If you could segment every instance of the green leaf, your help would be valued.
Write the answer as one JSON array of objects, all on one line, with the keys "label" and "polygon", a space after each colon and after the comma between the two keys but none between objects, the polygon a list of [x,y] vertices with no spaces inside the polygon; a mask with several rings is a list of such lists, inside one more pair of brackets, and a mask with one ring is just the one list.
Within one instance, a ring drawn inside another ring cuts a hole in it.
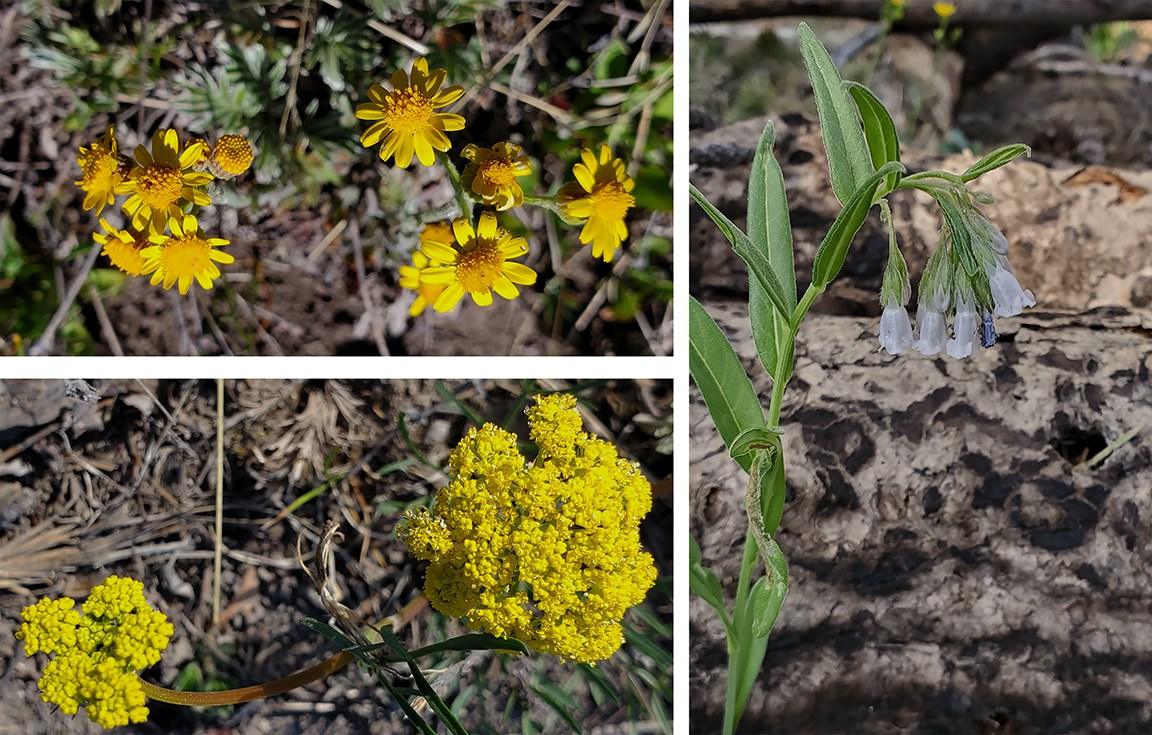
[{"label": "green leaf", "polygon": [[731,637],[732,631],[732,625],[726,609],[722,585],[718,578],[713,571],[704,567],[702,563],[702,555],[698,544],[694,538],[690,537],[690,559],[689,576],[690,590],[707,603],[714,609]]},{"label": "green leaf", "polygon": [[[756,392],[732,346],[702,305],[689,295],[689,360],[691,374],[705,400],[714,423],[726,445],[730,446],[743,431],[754,427],[766,427],[763,411]],[[746,471],[751,468],[750,460],[746,455],[736,459]]]},{"label": "green leaf", "polygon": [[[878,169],[887,163],[900,160],[900,151],[897,131],[890,114],[877,97],[866,86],[854,81],[845,81],[844,85],[855,102],[862,121],[866,140],[873,167]],[[899,173],[892,173],[886,178],[883,190],[884,194],[896,188],[899,178]]]},{"label": "green leaf", "polygon": [[975,179],[989,172],[1005,165],[1022,155],[1031,155],[1031,148],[1024,144],[1012,144],[1004,146],[993,151],[983,157],[964,172],[961,177],[965,183]]},{"label": "green leaf", "polygon": [[[753,246],[764,247],[771,269],[782,286],[787,313],[791,314],[796,308],[796,292],[792,234],[787,197],[782,172],[772,152],[774,145],[774,127],[769,120],[762,134],[751,170],[748,193],[748,234]],[[783,362],[791,360],[791,356],[782,354],[790,335],[790,318],[785,319],[771,303],[769,294],[756,278],[749,278],[749,312],[753,336],[761,363],[769,374],[786,381],[790,375],[780,375]]]},{"label": "green leaf", "polygon": [[788,591],[788,573],[786,559],[774,539],[768,539],[770,550],[767,554],[766,576],[758,579],[750,593],[751,626],[753,634],[758,638],[763,638],[769,635],[779,615],[780,610]]},{"label": "green leaf", "polygon": [[562,690],[553,684],[546,682],[542,682],[538,684],[531,684],[530,689],[548,706],[564,720],[572,730],[578,733],[583,732],[580,722],[573,716],[572,712],[576,707],[576,703],[572,695]]},{"label": "green leaf", "polygon": [[755,449],[763,449],[778,446],[779,442],[778,437],[783,436],[783,430],[778,427],[752,427],[742,432],[733,442],[730,448],[730,455],[734,458],[750,453]]},{"label": "green leaf", "polygon": [[699,190],[690,184],[690,193],[696,202],[715,223],[732,245],[734,252],[748,264],[750,273],[759,281],[772,304],[785,319],[790,319],[791,315],[784,289],[777,278],[765,253],[754,245],[749,237],[709,202]]},{"label": "green leaf", "polygon": [[841,203],[847,203],[873,171],[863,132],[857,118],[850,96],[843,86],[843,81],[827,51],[806,23],[801,23],[798,30],[800,48],[813,89],[820,121],[822,136],[828,159],[832,186]]},{"label": "green leaf", "polygon": [[879,171],[867,178],[837,216],[818,249],[814,260],[813,271],[813,286],[822,291],[838,274],[842,266],[852,241],[865,220],[872,205],[875,193],[886,176],[895,171],[902,172],[906,169],[900,162],[891,162],[884,165]]},{"label": "green leaf", "polygon": [[754,637],[763,638],[769,634],[778,614],[788,587],[787,565],[782,552],[772,536],[778,527],[786,490],[783,470],[782,453],[779,436],[771,435],[772,446],[752,450],[755,454],[745,501],[750,530],[755,540],[760,558],[764,562],[767,576],[756,583],[751,592],[746,610],[737,618],[743,622],[749,621]]},{"label": "green leaf", "polygon": [[[522,641],[515,639],[504,639],[488,634],[466,634],[451,639],[408,651],[404,655],[394,654],[380,657],[379,660],[386,663],[400,662],[446,651],[460,651],[491,650],[527,654],[529,649]],[[386,643],[376,643],[345,649],[354,654],[369,653],[388,647]]]}]

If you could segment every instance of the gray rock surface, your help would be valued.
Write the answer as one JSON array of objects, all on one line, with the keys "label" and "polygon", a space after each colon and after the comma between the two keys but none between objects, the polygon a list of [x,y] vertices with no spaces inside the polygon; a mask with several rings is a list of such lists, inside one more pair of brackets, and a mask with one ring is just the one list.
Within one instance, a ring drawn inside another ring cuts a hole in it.
[{"label": "gray rock surface", "polygon": [[[813,315],[800,331],[795,376],[786,396],[782,419],[789,490],[779,541],[789,560],[792,583],[740,729],[749,732],[1149,732],[1152,717],[1152,313],[1099,308],[1077,316],[1035,312],[1000,322],[1001,341],[965,360],[877,352],[877,319]],[[691,526],[708,564],[733,596],[745,529],[741,502],[747,478],[727,454],[695,387],[691,412]],[[692,732],[716,732],[723,712],[727,660],[723,628],[709,606],[694,597],[690,608]],[[705,305],[744,357],[755,354],[743,303],[713,300]],[[1095,467],[1085,462],[1129,429],[1144,428]],[[771,382],[761,376],[753,382],[766,401]],[[762,375],[759,365],[745,362],[750,376]]]}]

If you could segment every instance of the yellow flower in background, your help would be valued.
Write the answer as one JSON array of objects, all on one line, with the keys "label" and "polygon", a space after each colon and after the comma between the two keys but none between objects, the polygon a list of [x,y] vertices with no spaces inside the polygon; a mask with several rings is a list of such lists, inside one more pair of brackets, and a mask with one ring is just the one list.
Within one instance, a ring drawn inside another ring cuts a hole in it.
[{"label": "yellow flower in background", "polygon": [[143,235],[134,235],[130,232],[112,227],[102,216],[99,221],[107,234],[94,233],[93,237],[95,241],[103,246],[102,254],[107,256],[115,267],[131,276],[137,276],[150,271],[144,270],[149,266],[140,253],[144,248],[148,247],[148,239]]},{"label": "yellow flower in background", "polygon": [[381,160],[385,161],[394,156],[397,167],[406,168],[410,165],[414,152],[421,164],[428,166],[435,164],[435,151],[450,151],[451,143],[444,132],[462,130],[465,124],[464,118],[456,114],[435,112],[440,108],[450,105],[463,95],[464,89],[458,86],[442,87],[447,75],[446,69],[438,68],[429,75],[427,61],[423,57],[415,59],[410,76],[401,69],[393,74],[390,81],[394,89],[390,91],[378,84],[372,84],[368,93],[371,101],[357,106],[355,114],[358,119],[378,121],[365,130],[360,138],[361,144],[368,148],[384,140],[379,152]]},{"label": "yellow flower in background", "polygon": [[634,180],[626,174],[623,160],[613,157],[609,146],[603,145],[598,159],[588,148],[581,151],[582,162],[572,168],[578,183],[565,183],[556,197],[564,217],[577,221],[586,220],[579,237],[580,243],[592,242],[592,255],[610,263],[613,259],[615,251],[629,235],[624,220],[628,211],[634,205],[634,198],[630,193],[634,187]]},{"label": "yellow flower in background", "polygon": [[482,212],[476,230],[462,217],[454,219],[453,226],[455,243],[446,240],[422,239],[421,250],[428,259],[442,265],[426,267],[420,272],[421,283],[446,286],[433,303],[433,309],[442,312],[450,310],[458,303],[465,293],[469,293],[476,305],[485,306],[492,304],[492,290],[506,299],[513,299],[520,293],[514,284],[530,285],[536,282],[536,273],[529,267],[510,260],[527,254],[529,248],[524,238],[511,236],[510,232],[498,227],[495,215],[491,212]]},{"label": "yellow flower in background", "polygon": [[148,226],[155,235],[163,232],[168,219],[182,217],[181,203],[188,202],[202,206],[211,204],[210,196],[195,187],[203,186],[214,180],[210,173],[189,171],[204,154],[200,145],[190,145],[179,155],[179,139],[174,129],[160,129],[153,135],[151,153],[144,145],[136,146],[135,157],[138,165],[129,173],[129,186],[125,189],[133,194],[123,205],[123,211],[132,218],[132,226],[141,232]]},{"label": "yellow flower in background", "polygon": [[464,618],[469,627],[501,637],[516,637],[539,651],[590,664],[608,658],[623,644],[621,621],[627,609],[641,602],[657,578],[653,560],[640,546],[639,523],[651,508],[651,488],[636,464],[619,457],[615,446],[584,432],[574,397],[565,393],[540,397],[528,411],[531,438],[540,449],[536,460],[529,464],[517,449],[517,436],[491,424],[470,431],[449,456],[451,483],[437,492],[432,508],[407,513],[398,536],[418,558],[429,560],[424,592],[434,608],[447,615]]},{"label": "yellow flower in background", "polygon": [[218,177],[228,179],[246,172],[251,165],[254,158],[252,146],[242,135],[234,134],[227,134],[219,138],[211,151],[210,161],[212,170]]},{"label": "yellow flower in background", "polygon": [[147,272],[152,272],[150,284],[155,285],[162,283],[165,290],[177,284],[181,294],[187,294],[193,279],[205,290],[211,290],[214,280],[222,275],[216,263],[228,264],[234,262],[234,256],[216,249],[231,242],[220,238],[204,238],[198,231],[198,222],[191,214],[169,220],[172,235],[150,235],[149,240],[153,244],[140,252],[146,263]]},{"label": "yellow flower in background", "polygon": [[87,147],[81,146],[79,152],[78,163],[82,170],[82,179],[74,183],[86,193],[82,207],[86,210],[94,208],[98,216],[105,206],[114,204],[116,194],[126,193],[131,188],[124,183],[124,177],[121,172],[114,131],[111,125],[101,139]]},{"label": "yellow flower in background", "polygon": [[75,601],[70,598],[52,600],[46,597],[21,611],[22,623],[15,636],[23,642],[26,655],[44,652],[55,656],[45,667],[39,683],[42,701],[58,705],[65,713],[74,715],[83,706],[89,719],[107,728],[146,722],[148,714],[146,701],[137,672],[158,662],[174,631],[166,616],[151,607],[144,596],[142,583],[136,580],[112,576],[93,588],[80,613],[74,610]]},{"label": "yellow flower in background", "polygon": [[949,2],[936,2],[933,6],[935,14],[942,20],[948,20],[956,11],[956,4]]},{"label": "yellow flower in background", "polygon": [[509,142],[500,142],[490,149],[468,144],[461,152],[461,156],[470,161],[462,175],[462,182],[465,188],[477,195],[484,204],[493,205],[499,211],[523,205],[523,192],[515,178],[531,175],[532,171],[530,160],[521,152],[520,147]]},{"label": "yellow flower in background", "polygon": [[424,283],[420,280],[422,270],[434,264],[419,250],[412,252],[412,266],[400,266],[400,276],[399,285],[403,288],[415,291],[417,295],[409,310],[410,316],[416,317],[423,313],[427,306],[434,302],[447,286],[443,284],[432,284]]}]

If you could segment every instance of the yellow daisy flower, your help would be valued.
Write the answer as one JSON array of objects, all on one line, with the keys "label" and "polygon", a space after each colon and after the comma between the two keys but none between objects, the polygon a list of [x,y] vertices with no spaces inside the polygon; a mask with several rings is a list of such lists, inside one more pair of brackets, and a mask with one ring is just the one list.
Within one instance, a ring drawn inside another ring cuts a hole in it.
[{"label": "yellow daisy flower", "polygon": [[439,108],[452,104],[464,94],[464,88],[457,86],[441,88],[447,76],[446,69],[438,68],[429,76],[427,60],[421,57],[415,60],[410,76],[401,69],[392,74],[390,81],[394,89],[390,92],[378,84],[372,84],[368,93],[371,101],[358,105],[355,114],[358,119],[378,121],[365,130],[360,139],[362,145],[369,148],[384,139],[380,151],[381,160],[386,161],[394,155],[397,167],[408,168],[414,153],[422,165],[431,166],[435,161],[435,150],[448,151],[452,145],[444,132],[464,129],[465,119],[457,114],[434,112]]},{"label": "yellow daisy flower", "polygon": [[254,157],[252,146],[242,135],[234,134],[228,134],[219,138],[211,152],[211,164],[212,170],[218,177],[228,179],[244,173],[250,167]]},{"label": "yellow daisy flower", "polygon": [[557,196],[563,214],[568,218],[586,221],[579,237],[581,244],[591,242],[593,257],[600,257],[606,262],[612,262],[616,250],[629,235],[624,220],[628,211],[634,205],[634,198],[630,193],[634,187],[634,180],[626,174],[623,161],[613,157],[608,145],[603,145],[598,159],[588,148],[581,151],[582,163],[575,164],[573,171],[578,183],[568,183],[563,186]]},{"label": "yellow daisy flower", "polygon": [[127,191],[133,192],[123,206],[123,212],[132,218],[132,226],[142,232],[148,224],[154,234],[162,233],[169,218],[178,220],[184,214],[180,206],[184,201],[203,206],[211,204],[210,196],[195,187],[203,186],[214,180],[210,173],[189,171],[203,155],[202,143],[190,145],[179,155],[179,138],[173,129],[160,129],[153,135],[151,154],[144,145],[136,146],[135,157],[138,165],[130,171]]},{"label": "yellow daisy flower", "polygon": [[530,160],[521,152],[520,147],[508,142],[501,142],[489,149],[469,144],[461,151],[461,156],[470,161],[462,174],[462,182],[465,187],[476,194],[484,204],[493,205],[500,211],[523,205],[523,192],[515,178],[531,175],[532,171]]},{"label": "yellow daisy flower", "polygon": [[125,184],[117,151],[117,145],[114,135],[114,130],[111,125],[103,137],[86,148],[82,145],[79,149],[78,163],[82,170],[82,179],[74,183],[86,193],[82,207],[86,210],[95,207],[95,212],[98,216],[106,205],[114,204],[116,194],[123,194],[131,189]]},{"label": "yellow daisy flower", "polygon": [[112,227],[102,216],[99,221],[107,234],[94,233],[93,237],[95,241],[103,246],[102,254],[107,256],[115,267],[132,276],[136,276],[150,272],[155,266],[150,267],[141,255],[141,251],[149,246],[147,238],[143,235],[134,235],[130,232]]},{"label": "yellow daisy flower", "polygon": [[467,291],[478,306],[491,305],[493,290],[506,299],[513,299],[520,293],[514,284],[530,285],[536,282],[536,273],[525,265],[508,261],[529,252],[525,238],[511,236],[510,232],[498,227],[495,215],[491,212],[483,212],[475,231],[463,216],[453,221],[454,242],[425,239],[420,249],[429,260],[444,265],[425,267],[420,274],[420,282],[436,285],[445,284],[445,290],[434,300],[433,309],[442,312],[452,309]]},{"label": "yellow daisy flower", "polygon": [[233,255],[214,249],[231,242],[220,238],[204,238],[198,231],[198,223],[195,217],[188,214],[168,220],[172,235],[150,235],[149,240],[154,244],[142,250],[140,254],[148,262],[149,273],[154,269],[150,282],[153,286],[163,282],[163,288],[168,289],[177,282],[180,294],[186,294],[193,280],[206,290],[212,289],[212,281],[222,275],[216,263],[228,264],[234,262]]}]

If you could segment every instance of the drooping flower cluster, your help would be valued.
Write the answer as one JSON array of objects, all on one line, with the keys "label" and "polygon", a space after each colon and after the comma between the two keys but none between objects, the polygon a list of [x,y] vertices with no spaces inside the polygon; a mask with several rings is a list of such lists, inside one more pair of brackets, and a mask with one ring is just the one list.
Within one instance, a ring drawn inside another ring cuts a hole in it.
[{"label": "drooping flower cluster", "polygon": [[451,483],[437,492],[433,508],[407,514],[399,533],[402,540],[416,556],[429,561],[424,592],[434,607],[446,615],[463,618],[472,629],[520,639],[537,650],[589,664],[609,657],[623,642],[621,619],[628,608],[641,602],[657,576],[651,556],[640,548],[638,524],[651,508],[650,486],[636,464],[619,457],[613,445],[584,432],[573,395],[557,394],[540,398],[528,411],[531,438],[540,449],[536,461],[528,464],[517,448],[517,436],[491,424],[470,431],[450,455]]},{"label": "drooping flower cluster", "polygon": [[[402,68],[391,75],[390,88],[374,83],[368,91],[369,101],[356,106],[356,117],[374,122],[359,136],[365,148],[378,145],[381,161],[393,160],[401,170],[411,165],[413,156],[425,167],[440,161],[447,169],[462,212],[451,224],[456,236],[430,240],[422,233],[419,246],[411,255],[411,263],[400,267],[400,287],[418,292],[409,314],[417,317],[431,302],[437,312],[452,309],[466,291],[477,305],[491,305],[491,290],[511,300],[520,292],[511,284],[535,284],[536,274],[528,275],[526,266],[507,267],[500,264],[529,252],[524,238],[508,238],[514,243],[523,244],[522,251],[507,244],[470,246],[468,242],[488,243],[496,221],[485,216],[514,209],[528,203],[552,209],[568,224],[583,224],[578,241],[592,245],[592,256],[610,262],[628,234],[626,218],[635,201],[631,193],[635,185],[622,160],[614,157],[609,146],[602,146],[599,155],[585,148],[573,170],[576,181],[565,184],[554,197],[528,197],[523,188],[535,172],[533,161],[518,144],[505,140],[486,148],[470,142],[459,153],[468,162],[460,174],[448,155],[453,143],[445,133],[463,130],[466,122],[462,115],[441,111],[461,98],[466,91],[460,86],[445,86],[447,71],[441,67],[430,71],[426,58],[416,58],[409,73]],[[473,202],[483,208],[477,223],[471,211]],[[427,286],[443,287],[434,297]],[[456,250],[452,259],[448,249]]]},{"label": "drooping flower cluster", "polygon": [[15,636],[24,643],[25,655],[41,652],[54,656],[45,667],[39,682],[42,700],[58,705],[66,714],[76,714],[80,707],[85,707],[88,718],[106,728],[145,722],[148,715],[146,701],[137,672],[158,662],[174,631],[164,614],[152,609],[144,596],[142,582],[113,575],[92,589],[80,612],[75,611],[75,601],[67,597],[55,600],[46,597],[21,611],[22,623]]},{"label": "drooping flower cluster", "polygon": [[917,330],[913,332],[906,308],[909,292],[907,269],[890,228],[890,255],[881,295],[884,310],[881,318],[880,344],[889,354],[897,354],[911,348],[926,355],[934,355],[944,350],[953,358],[964,358],[972,353],[974,340],[978,339],[982,347],[991,347],[996,341],[995,317],[1013,317],[1036,303],[1032,293],[1022,288],[1015,276],[1007,257],[1008,240],[978,209],[963,189],[958,196],[941,195],[943,204],[958,216],[946,219],[938,248],[929,259],[920,282]]},{"label": "drooping flower cluster", "polygon": [[120,159],[113,130],[111,126],[99,142],[80,148],[79,163],[84,177],[75,183],[85,192],[84,209],[95,208],[98,215],[118,194],[129,194],[121,209],[128,221],[125,229],[116,228],[102,217],[99,222],[104,231],[93,236],[113,265],[130,276],[151,275],[151,284],[176,285],[185,294],[194,280],[207,290],[221,274],[215,263],[232,263],[232,255],[212,249],[229,243],[223,239],[202,237],[191,209],[213,204],[205,188],[217,178],[231,178],[247,170],[253,159],[252,147],[242,135],[223,135],[214,146],[196,138],[183,144],[174,129],[159,129],[152,135],[151,147],[137,146],[133,159]]}]

